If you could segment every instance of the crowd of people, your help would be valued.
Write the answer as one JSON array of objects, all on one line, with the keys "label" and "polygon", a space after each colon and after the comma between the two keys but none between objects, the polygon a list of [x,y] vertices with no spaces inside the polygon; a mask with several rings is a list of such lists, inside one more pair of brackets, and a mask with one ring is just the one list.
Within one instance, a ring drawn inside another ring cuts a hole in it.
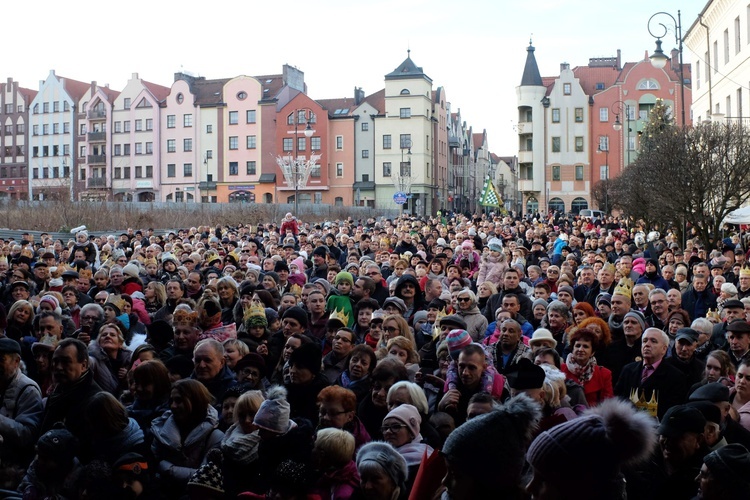
[{"label": "crowd of people", "polygon": [[279,223],[181,229],[155,235],[153,228],[99,236],[82,229],[69,241],[29,237],[0,243],[0,497],[31,499],[121,498],[430,499],[506,498],[511,499],[702,499],[750,498],[750,264],[738,235],[709,245],[691,238],[683,244],[668,230],[663,235],[618,218],[594,220],[557,214],[521,216],[440,214],[436,217],[302,222],[289,214]]}]

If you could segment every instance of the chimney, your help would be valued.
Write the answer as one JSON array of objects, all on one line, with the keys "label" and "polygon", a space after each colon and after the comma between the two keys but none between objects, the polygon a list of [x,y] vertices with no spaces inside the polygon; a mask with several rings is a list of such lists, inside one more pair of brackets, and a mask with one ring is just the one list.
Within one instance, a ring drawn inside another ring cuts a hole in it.
[{"label": "chimney", "polygon": [[354,91],[354,95],[355,105],[357,106],[363,102],[365,95],[364,91],[360,88],[359,87],[355,87]]},{"label": "chimney", "polygon": [[570,67],[569,63],[561,63],[560,66],[560,72],[565,71],[570,69]]},{"label": "chimney", "polygon": [[139,79],[139,74],[136,72],[134,72],[133,74],[132,72],[131,79],[135,80]]},{"label": "chimney", "polygon": [[621,64],[621,50],[619,49],[617,49],[616,64],[616,68],[618,71],[622,69]]},{"label": "chimney", "polygon": [[673,71],[678,72],[679,72],[679,53],[678,49],[674,48],[671,51],[670,56],[671,54],[670,64]]}]

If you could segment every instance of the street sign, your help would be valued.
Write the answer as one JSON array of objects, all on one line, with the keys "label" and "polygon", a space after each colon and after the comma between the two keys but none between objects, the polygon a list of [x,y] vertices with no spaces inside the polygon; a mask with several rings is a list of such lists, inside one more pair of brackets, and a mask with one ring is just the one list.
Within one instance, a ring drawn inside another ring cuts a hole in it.
[{"label": "street sign", "polygon": [[397,204],[402,205],[407,202],[407,194],[402,192],[396,192],[393,196],[393,201]]}]

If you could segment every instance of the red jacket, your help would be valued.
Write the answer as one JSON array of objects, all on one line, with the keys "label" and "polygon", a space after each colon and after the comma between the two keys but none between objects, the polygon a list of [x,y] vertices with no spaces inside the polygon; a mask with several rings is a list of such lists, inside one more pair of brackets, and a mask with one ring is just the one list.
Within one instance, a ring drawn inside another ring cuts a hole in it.
[{"label": "red jacket", "polygon": [[597,405],[606,399],[614,397],[612,381],[612,375],[610,370],[598,365],[594,368],[594,372],[590,380],[584,384],[581,384],[576,375],[569,371],[565,363],[561,363],[561,371],[565,374],[568,379],[577,383],[583,387],[588,406],[592,407]]}]

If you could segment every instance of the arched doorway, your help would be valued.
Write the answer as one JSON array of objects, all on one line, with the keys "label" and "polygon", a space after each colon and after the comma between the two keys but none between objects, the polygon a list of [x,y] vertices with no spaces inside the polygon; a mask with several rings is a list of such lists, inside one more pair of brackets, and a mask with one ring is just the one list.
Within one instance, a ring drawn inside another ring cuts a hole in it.
[{"label": "arched doorway", "polygon": [[556,211],[561,213],[565,213],[565,205],[562,199],[555,197],[557,198],[552,198],[549,202],[548,210],[552,212]]},{"label": "arched doorway", "polygon": [[571,211],[574,215],[578,215],[581,210],[588,208],[588,202],[584,198],[578,197],[573,200],[571,206]]},{"label": "arched doorway", "polygon": [[273,203],[273,197],[271,193],[265,193],[263,196],[263,203],[269,203],[267,204]]},{"label": "arched doorway", "polygon": [[527,199],[526,208],[527,213],[536,213],[539,209],[539,203],[537,199],[533,196],[531,196]]},{"label": "arched doorway", "polygon": [[234,191],[229,196],[229,203],[255,203],[255,193],[246,191]]}]

